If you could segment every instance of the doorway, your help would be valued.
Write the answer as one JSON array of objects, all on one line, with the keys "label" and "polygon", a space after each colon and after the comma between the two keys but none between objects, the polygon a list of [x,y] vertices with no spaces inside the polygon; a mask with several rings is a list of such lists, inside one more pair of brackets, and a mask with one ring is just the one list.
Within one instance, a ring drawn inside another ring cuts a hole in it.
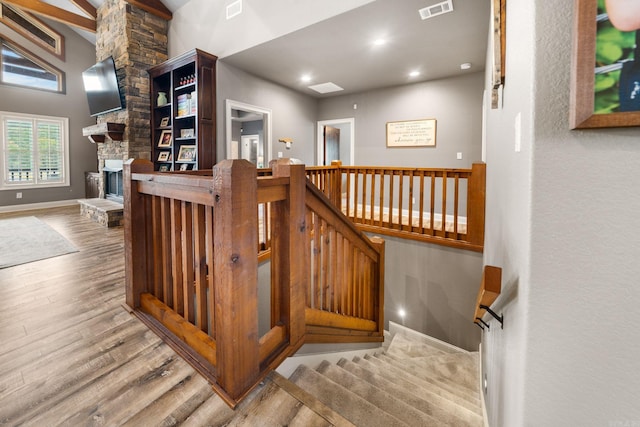
[{"label": "doorway", "polygon": [[226,135],[227,159],[245,159],[255,164],[257,168],[267,168],[271,157],[271,110],[265,108],[227,99],[225,119],[226,125]]},{"label": "doorway", "polygon": [[330,165],[332,160],[340,160],[343,165],[354,165],[355,129],[355,118],[326,120],[317,122],[317,165],[321,166],[326,165]]}]

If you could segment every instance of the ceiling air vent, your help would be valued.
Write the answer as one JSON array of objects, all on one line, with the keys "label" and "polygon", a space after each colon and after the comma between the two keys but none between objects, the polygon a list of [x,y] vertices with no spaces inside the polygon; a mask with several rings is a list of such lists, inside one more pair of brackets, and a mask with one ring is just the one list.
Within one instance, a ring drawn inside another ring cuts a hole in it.
[{"label": "ceiling air vent", "polygon": [[423,20],[447,13],[453,11],[452,0],[446,0],[446,1],[430,6],[424,8],[419,10],[420,15],[422,20]]}]

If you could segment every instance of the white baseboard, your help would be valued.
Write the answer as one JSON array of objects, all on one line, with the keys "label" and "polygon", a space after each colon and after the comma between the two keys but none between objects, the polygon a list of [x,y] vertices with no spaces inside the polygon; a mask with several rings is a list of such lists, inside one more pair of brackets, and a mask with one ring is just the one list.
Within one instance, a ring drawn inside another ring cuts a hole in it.
[{"label": "white baseboard", "polygon": [[483,421],[484,427],[489,427],[488,414],[487,414],[485,397],[484,392],[484,387],[482,363],[482,344],[480,342],[478,352],[479,352],[478,363],[479,364],[478,368],[479,378],[478,378],[480,389],[480,397],[483,416]]},{"label": "white baseboard", "polygon": [[59,207],[70,206],[78,204],[78,199],[70,199],[57,201],[35,203],[29,204],[25,204],[5,206],[0,207],[0,213],[9,212],[14,212],[32,210],[52,208]]}]

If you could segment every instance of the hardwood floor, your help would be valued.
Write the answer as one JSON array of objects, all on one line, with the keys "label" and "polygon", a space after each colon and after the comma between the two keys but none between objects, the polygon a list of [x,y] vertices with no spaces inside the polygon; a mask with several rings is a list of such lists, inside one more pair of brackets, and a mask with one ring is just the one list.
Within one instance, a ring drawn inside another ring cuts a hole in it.
[{"label": "hardwood floor", "polygon": [[34,215],[47,223],[77,247],[78,252],[0,270],[0,425],[74,426],[107,425],[156,426],[181,424],[198,426],[225,424],[234,414],[213,392],[209,384],[157,337],[124,309],[124,274],[123,227],[108,229],[80,216],[78,206],[33,211],[0,214],[0,219]]}]

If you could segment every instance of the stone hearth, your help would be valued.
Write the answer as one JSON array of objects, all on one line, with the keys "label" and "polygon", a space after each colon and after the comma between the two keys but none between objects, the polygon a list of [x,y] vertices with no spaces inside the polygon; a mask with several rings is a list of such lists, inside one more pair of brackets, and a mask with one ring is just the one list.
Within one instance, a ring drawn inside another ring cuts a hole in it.
[{"label": "stone hearth", "polygon": [[100,198],[94,198],[88,199],[79,200],[81,216],[85,217],[107,227],[115,227],[124,225],[123,210],[123,205],[114,201]]}]

